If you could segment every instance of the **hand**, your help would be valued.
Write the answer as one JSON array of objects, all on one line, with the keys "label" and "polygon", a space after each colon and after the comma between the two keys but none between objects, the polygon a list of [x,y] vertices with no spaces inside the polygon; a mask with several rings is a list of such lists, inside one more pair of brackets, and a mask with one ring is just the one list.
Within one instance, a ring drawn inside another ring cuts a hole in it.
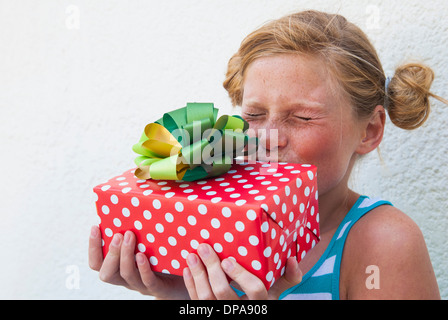
[{"label": "hand", "polygon": [[188,254],[187,259],[188,266],[183,272],[185,284],[191,299],[203,299],[207,300],[214,299],[230,300],[239,298],[228,282],[226,275],[237,283],[246,294],[243,299],[259,300],[266,299],[278,299],[281,293],[300,282],[302,278],[302,273],[299,268],[297,260],[292,257],[287,260],[285,272],[283,276],[277,280],[271,288],[267,291],[262,281],[257,277],[245,269],[232,259],[224,259],[222,262],[209,244],[202,244],[197,248],[198,255],[194,254]]},{"label": "hand", "polygon": [[182,277],[159,274],[155,274],[151,269],[150,264],[146,256],[140,252],[134,255],[136,243],[135,235],[131,231],[127,231],[124,236],[118,233],[114,235],[113,239],[109,247],[109,251],[104,260],[103,258],[101,243],[101,235],[98,226],[92,227],[89,242],[89,264],[91,269],[98,271],[100,279],[105,282],[116,285],[120,285],[132,290],[136,290],[143,294],[155,296],[162,299],[184,299],[189,297],[183,282]]}]

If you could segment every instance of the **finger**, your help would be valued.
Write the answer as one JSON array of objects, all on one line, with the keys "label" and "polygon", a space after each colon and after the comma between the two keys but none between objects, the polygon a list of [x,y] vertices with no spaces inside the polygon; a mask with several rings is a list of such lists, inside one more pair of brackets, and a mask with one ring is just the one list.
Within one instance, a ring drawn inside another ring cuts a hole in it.
[{"label": "finger", "polygon": [[193,277],[189,268],[187,266],[183,271],[183,276],[184,282],[191,300],[197,300],[199,299],[197,295],[194,281]]},{"label": "finger", "polygon": [[123,242],[121,247],[120,256],[120,274],[123,279],[133,288],[139,290],[145,289],[141,280],[140,275],[135,263],[135,254],[134,256],[136,241],[135,236],[133,232],[127,231],[124,236]]},{"label": "finger", "polygon": [[239,284],[241,288],[246,294],[247,298],[254,300],[262,300],[267,299],[268,295],[267,291],[262,281],[257,277],[248,271],[235,261],[232,259],[224,259],[221,264],[223,269],[228,276],[233,280]]},{"label": "finger", "polygon": [[136,257],[137,265],[141,280],[143,284],[149,292],[155,291],[160,284],[161,281],[152,270],[149,261],[145,255],[146,254],[144,254],[140,252],[136,254]]},{"label": "finger", "polygon": [[236,299],[239,297],[235,292],[230,286],[228,281],[226,275],[221,266],[221,262],[218,256],[211,246],[207,244],[201,244],[198,248],[198,253],[207,270],[208,278],[212,290],[216,298],[225,300]]},{"label": "finger", "polygon": [[103,262],[103,258],[101,240],[101,234],[99,229],[98,226],[92,226],[90,235],[89,240],[89,251],[88,249],[89,264],[90,268],[96,271],[99,271],[101,267]]},{"label": "finger", "polygon": [[114,234],[114,236],[109,246],[109,250],[106,256],[99,272],[99,276],[102,281],[115,284],[118,282],[117,275],[119,276],[120,256],[120,251],[123,237],[120,233]]},{"label": "finger", "polygon": [[298,263],[295,257],[290,257],[286,262],[286,266],[284,275],[278,279],[270,289],[269,292],[269,299],[278,299],[281,294],[288,289],[300,283],[302,279],[302,273],[298,265]]},{"label": "finger", "polygon": [[207,272],[204,266],[196,254],[190,253],[187,257],[187,264],[191,272],[193,279],[198,299],[203,300],[209,300],[216,299],[210,286]]}]

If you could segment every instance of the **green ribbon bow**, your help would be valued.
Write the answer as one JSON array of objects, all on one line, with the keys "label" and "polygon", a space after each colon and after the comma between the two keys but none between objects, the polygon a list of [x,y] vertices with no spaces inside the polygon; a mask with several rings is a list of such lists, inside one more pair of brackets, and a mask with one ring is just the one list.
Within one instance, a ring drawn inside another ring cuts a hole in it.
[{"label": "green ribbon bow", "polygon": [[246,132],[249,126],[247,122],[239,116],[229,116],[225,115],[217,119],[218,109],[214,107],[213,103],[187,103],[187,106],[164,114],[162,118],[153,123],[147,125],[138,143],[133,146],[133,151],[140,155],[135,159],[135,163],[138,167],[135,172],[135,176],[141,179],[156,179],[193,181],[223,174],[230,169],[233,158],[250,154],[257,149],[258,142],[256,138],[249,138]]}]

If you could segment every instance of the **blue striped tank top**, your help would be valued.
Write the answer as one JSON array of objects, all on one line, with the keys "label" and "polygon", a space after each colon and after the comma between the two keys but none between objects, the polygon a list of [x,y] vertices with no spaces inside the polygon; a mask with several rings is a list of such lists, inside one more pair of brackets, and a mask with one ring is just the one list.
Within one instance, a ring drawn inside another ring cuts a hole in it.
[{"label": "blue striped tank top", "polygon": [[364,215],[375,208],[382,205],[392,205],[390,202],[379,199],[372,199],[366,196],[361,196],[347,214],[337,229],[325,251],[318,261],[303,277],[301,283],[287,290],[280,295],[279,299],[290,300],[339,300],[339,282],[341,261],[345,242],[348,234],[352,226]]}]

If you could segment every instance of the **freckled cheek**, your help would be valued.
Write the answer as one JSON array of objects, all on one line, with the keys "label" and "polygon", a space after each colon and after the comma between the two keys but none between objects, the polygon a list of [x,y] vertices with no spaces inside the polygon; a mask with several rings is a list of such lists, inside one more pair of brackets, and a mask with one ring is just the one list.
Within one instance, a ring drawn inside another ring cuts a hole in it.
[{"label": "freckled cheek", "polygon": [[[332,185],[340,180],[345,173],[344,168],[345,159],[342,159],[341,151],[334,138],[322,135],[317,139],[306,140],[303,136],[301,143],[297,143],[294,148],[294,152],[300,162],[314,165],[317,167],[318,177],[318,183],[319,189],[323,192]],[[300,139],[295,140],[300,142]]]}]

